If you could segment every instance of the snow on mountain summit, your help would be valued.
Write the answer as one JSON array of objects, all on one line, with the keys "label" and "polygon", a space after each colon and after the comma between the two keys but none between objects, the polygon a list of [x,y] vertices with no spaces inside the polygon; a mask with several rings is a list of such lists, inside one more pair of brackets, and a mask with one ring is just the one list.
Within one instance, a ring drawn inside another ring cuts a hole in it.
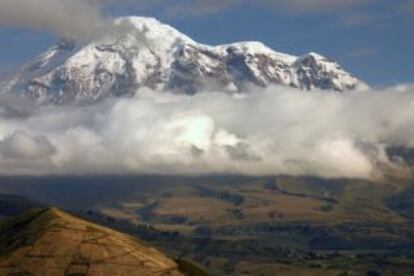
[{"label": "snow on mountain summit", "polygon": [[211,46],[198,43],[169,25],[164,24],[154,18],[142,17],[122,17],[115,20],[112,28],[107,33],[87,42],[75,42],[68,40],[61,40],[22,69],[21,72],[2,86],[5,93],[19,93],[40,103],[64,104],[74,102],[92,102],[110,96],[121,96],[135,93],[139,87],[149,87],[153,89],[173,91],[180,93],[193,94],[205,88],[242,92],[252,86],[266,87],[275,83],[305,90],[320,89],[343,91],[357,89],[364,86],[362,82],[342,69],[339,64],[315,53],[310,53],[299,57],[277,52],[259,42],[241,42],[217,46]]}]

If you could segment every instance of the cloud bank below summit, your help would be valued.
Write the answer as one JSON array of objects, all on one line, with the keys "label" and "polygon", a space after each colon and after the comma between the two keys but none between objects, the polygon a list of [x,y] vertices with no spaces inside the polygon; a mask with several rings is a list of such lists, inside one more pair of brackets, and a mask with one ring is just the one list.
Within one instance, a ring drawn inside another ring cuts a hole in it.
[{"label": "cloud bank below summit", "polygon": [[281,174],[329,177],[372,178],[380,176],[383,168],[406,169],[405,165],[401,158],[387,155],[387,147],[405,147],[410,148],[414,146],[414,86],[402,86],[376,91],[339,93],[322,91],[305,92],[277,86],[243,95],[234,95],[209,91],[192,96],[156,92],[145,89],[138,91],[134,98],[112,99],[94,105],[82,107],[49,106],[17,112],[4,103],[0,106],[0,175],[97,174],[222,174],[271,175]]}]

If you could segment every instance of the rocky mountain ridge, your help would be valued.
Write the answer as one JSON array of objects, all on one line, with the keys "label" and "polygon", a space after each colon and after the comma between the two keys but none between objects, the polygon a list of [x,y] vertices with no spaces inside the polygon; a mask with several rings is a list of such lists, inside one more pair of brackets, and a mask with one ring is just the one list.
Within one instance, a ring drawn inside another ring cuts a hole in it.
[{"label": "rocky mountain ridge", "polygon": [[23,95],[41,104],[89,103],[111,96],[124,96],[133,95],[140,88],[144,87],[177,93],[194,94],[203,90],[216,90],[230,93],[247,91],[253,87],[265,87],[276,84],[307,90],[320,89],[325,90],[344,91],[366,88],[365,84],[347,72],[337,63],[315,53],[311,53],[298,57],[277,52],[258,42],[241,42],[225,45],[211,46],[198,43],[172,27],[162,23],[153,18],[139,17],[122,17],[114,20],[114,29],[90,41],[76,42],[69,40],[62,40],[24,67],[21,72],[2,85],[2,92]]}]

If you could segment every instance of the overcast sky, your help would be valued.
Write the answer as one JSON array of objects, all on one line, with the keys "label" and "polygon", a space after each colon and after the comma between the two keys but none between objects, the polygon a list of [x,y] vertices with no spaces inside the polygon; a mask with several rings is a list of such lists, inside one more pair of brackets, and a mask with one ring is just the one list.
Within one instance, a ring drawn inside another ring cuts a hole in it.
[{"label": "overcast sky", "polygon": [[150,1],[112,0],[0,0],[0,76],[4,76],[17,69],[20,65],[47,48],[56,39],[56,35],[64,32],[83,35],[88,31],[82,27],[87,24],[92,26],[104,18],[122,15],[139,15],[154,16],[172,25],[196,40],[210,44],[218,44],[244,40],[258,40],[277,50],[298,55],[311,51],[318,52],[338,61],[347,69],[373,86],[382,86],[414,82],[414,0],[260,0],[256,1],[238,0],[154,0]]}]

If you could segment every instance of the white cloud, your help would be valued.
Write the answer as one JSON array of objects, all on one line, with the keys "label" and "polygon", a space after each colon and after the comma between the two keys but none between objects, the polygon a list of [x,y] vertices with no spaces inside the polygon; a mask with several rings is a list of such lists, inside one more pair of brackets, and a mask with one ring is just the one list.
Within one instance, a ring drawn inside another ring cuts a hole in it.
[{"label": "white cloud", "polygon": [[17,26],[29,28],[53,31],[62,36],[70,36],[81,37],[89,35],[95,31],[100,26],[106,22],[99,8],[94,1],[86,0],[0,0],[0,26]]},{"label": "white cloud", "polygon": [[249,7],[250,6],[260,6],[280,11],[286,11],[304,13],[320,13],[336,11],[343,11],[349,9],[361,7],[373,3],[378,2],[378,0],[258,0],[254,1],[244,0],[173,0],[141,1],[122,0],[120,1],[108,0],[101,0],[105,3],[111,3],[114,5],[118,5],[126,3],[134,3],[135,6],[143,8],[156,7],[163,10],[168,14],[177,16],[188,15],[198,16],[203,15],[216,13],[239,6]]},{"label": "white cloud", "polygon": [[272,4],[279,5],[286,8],[294,11],[309,12],[318,12],[338,10],[363,6],[370,3],[377,2],[379,0],[278,0],[274,1],[270,0],[261,0],[268,4]]},{"label": "white cloud", "polygon": [[242,96],[210,91],[192,96],[188,96],[140,90],[135,97],[124,99],[110,99],[102,103],[85,107],[43,107],[24,116],[0,117],[0,174],[63,174],[130,173],[191,174],[230,173],[254,175],[279,174],[369,178],[380,176],[383,167],[404,169],[400,162],[387,155],[387,147],[414,147],[414,119],[412,112],[414,105],[414,88],[408,85],[377,91],[339,93],[331,92],[303,92],[283,87],[272,87],[263,91],[254,91]]},{"label": "white cloud", "polygon": [[43,136],[37,136],[33,137],[26,133],[22,131],[17,131],[12,134],[4,138],[0,143],[0,152],[3,158],[8,159],[32,159],[45,158],[52,155],[54,153],[54,149],[51,145],[49,141]]},{"label": "white cloud", "polygon": [[356,49],[348,53],[347,57],[350,58],[361,58],[373,56],[377,55],[379,53],[378,49],[374,48],[359,48],[361,49]]},{"label": "white cloud", "polygon": [[[126,9],[140,10],[144,12],[149,8],[155,8],[172,17],[193,16],[199,16],[212,14],[228,10],[237,7],[264,7],[275,11],[299,13],[325,13],[351,11],[377,2],[380,0],[259,0],[255,1],[241,0],[156,0],[149,1],[141,0],[0,0],[0,27],[11,26],[53,31],[60,36],[71,36],[77,38],[83,38],[107,28],[109,22],[102,10],[111,10],[111,7],[122,7]],[[352,24],[366,22],[368,15],[357,12],[358,16],[352,15],[344,17],[345,23]],[[411,10],[411,4],[406,7]]]}]

